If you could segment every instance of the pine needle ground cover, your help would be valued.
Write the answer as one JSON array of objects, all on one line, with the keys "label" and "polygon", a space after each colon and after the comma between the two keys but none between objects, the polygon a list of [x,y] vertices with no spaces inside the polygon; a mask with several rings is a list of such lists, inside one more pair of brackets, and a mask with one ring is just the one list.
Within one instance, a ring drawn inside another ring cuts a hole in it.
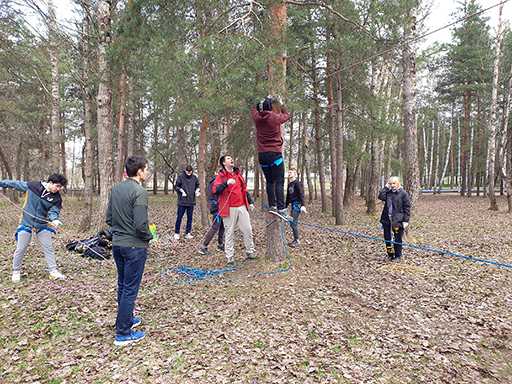
[{"label": "pine needle ground cover", "polygon": [[[175,283],[181,278],[169,269],[185,264],[192,268],[225,269],[225,255],[215,250],[216,238],[210,243],[211,256],[200,255],[197,251],[208,228],[200,226],[198,206],[194,219],[193,239],[183,240],[177,245],[163,241],[151,248],[136,306],[136,314],[144,319],[138,329],[149,333],[141,342],[122,348],[113,346],[116,311],[116,270],[113,262],[85,259],[64,249],[67,242],[92,236],[76,231],[82,203],[76,197],[66,196],[61,219],[65,226],[54,239],[59,267],[69,278],[64,281],[49,281],[45,261],[37,241],[27,252],[19,285],[10,282],[13,249],[12,237],[20,211],[2,201],[0,236],[2,250],[0,311],[0,382],[5,383],[425,383],[475,383],[512,382],[512,358],[511,269],[405,247],[404,264],[398,267],[384,263],[385,243],[301,225],[301,245],[289,250],[292,268],[285,272],[226,282]],[[480,197],[465,198],[447,194],[439,196],[423,195],[413,209],[410,230],[404,241],[414,245],[512,265],[511,215],[506,212],[506,199],[499,197],[500,213],[488,211],[488,200]],[[345,226],[333,227],[331,216],[320,213],[318,204],[308,205],[308,213],[300,221],[353,233],[382,238],[378,217],[366,216],[362,200],[345,211]],[[227,279],[288,268],[289,260],[277,264],[265,259],[265,214],[258,209],[251,214],[256,248],[261,258],[220,276]],[[155,225],[160,240],[172,236],[176,215],[176,196],[150,196],[150,223]],[[245,258],[241,234],[237,232],[235,256],[239,262]],[[287,243],[292,240],[291,228],[286,228]]]}]

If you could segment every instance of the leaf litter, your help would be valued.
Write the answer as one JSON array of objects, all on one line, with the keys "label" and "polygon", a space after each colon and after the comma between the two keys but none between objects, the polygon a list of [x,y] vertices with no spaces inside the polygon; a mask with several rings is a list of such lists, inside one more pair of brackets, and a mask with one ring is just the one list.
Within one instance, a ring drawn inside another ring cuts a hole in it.
[{"label": "leaf litter", "polygon": [[[121,348],[113,346],[116,311],[116,271],[112,261],[89,260],[64,250],[68,242],[90,236],[76,231],[81,204],[78,199],[67,196],[61,217],[66,233],[61,230],[54,240],[59,265],[69,278],[65,281],[48,281],[46,264],[37,243],[26,254],[21,284],[11,284],[10,277],[13,247],[6,227],[15,228],[18,215],[14,207],[4,207],[4,229],[1,236],[4,259],[1,270],[3,276],[0,321],[0,350],[4,356],[0,365],[0,381],[8,383],[40,382],[69,383],[394,383],[400,382],[461,383],[510,382],[512,357],[510,269],[414,248],[404,247],[404,264],[385,263],[385,243],[301,225],[301,245],[296,248],[289,248],[292,268],[285,272],[228,282],[177,284],[178,277],[169,269],[184,264],[195,268],[223,270],[226,266],[225,254],[215,251],[216,237],[210,245],[213,255],[200,255],[197,251],[208,228],[201,227],[199,211],[195,215],[193,229],[194,239],[183,239],[176,245],[171,241],[176,213],[175,197],[150,196],[150,222],[157,225],[157,235],[164,241],[150,249],[144,277],[134,313],[144,319],[141,328],[149,335],[140,343]],[[405,240],[422,247],[505,263],[512,264],[510,233],[511,217],[506,211],[506,199],[499,196],[500,212],[488,211],[488,199],[443,194],[439,196],[423,195],[413,209],[410,230]],[[345,225],[334,227],[332,218],[315,203],[308,205],[309,214],[300,218],[306,223],[379,238],[383,237],[377,216],[366,216],[363,201],[358,200],[355,206],[345,210]],[[266,241],[264,211],[251,213],[255,244],[260,259],[223,274],[229,279],[280,269],[289,262],[275,263],[265,259]],[[241,233],[236,232],[236,258],[241,262],[245,255]],[[292,240],[291,230],[286,228],[287,242]]]}]

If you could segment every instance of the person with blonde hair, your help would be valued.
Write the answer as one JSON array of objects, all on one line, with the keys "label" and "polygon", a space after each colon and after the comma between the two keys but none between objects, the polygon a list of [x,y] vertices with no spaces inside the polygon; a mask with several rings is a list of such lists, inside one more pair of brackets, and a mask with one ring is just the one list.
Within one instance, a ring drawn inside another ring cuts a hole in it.
[{"label": "person with blonde hair", "polygon": [[[407,192],[402,188],[398,177],[391,177],[385,187],[380,190],[378,198],[385,202],[380,221],[382,223],[384,231],[384,238],[386,242],[387,257],[387,261],[394,262],[400,262],[402,254],[402,242],[404,230],[409,226],[411,204]],[[393,243],[391,242],[394,235]]]}]

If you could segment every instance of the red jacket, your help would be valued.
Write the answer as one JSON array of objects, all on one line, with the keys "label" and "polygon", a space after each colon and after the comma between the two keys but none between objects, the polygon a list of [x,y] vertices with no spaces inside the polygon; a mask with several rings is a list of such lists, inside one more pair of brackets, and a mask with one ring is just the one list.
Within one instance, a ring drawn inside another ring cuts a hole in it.
[{"label": "red jacket", "polygon": [[287,113],[277,114],[271,111],[258,112],[256,105],[252,110],[252,115],[257,132],[258,153],[273,152],[282,152],[283,140],[282,138],[281,125],[290,119],[290,115]]},{"label": "red jacket", "polygon": [[[218,196],[219,214],[220,217],[229,217],[229,207],[236,207],[244,205],[249,211],[249,205],[253,203],[251,196],[247,190],[246,183],[243,177],[240,169],[235,167],[232,174],[224,169],[219,170],[219,171],[212,188],[212,192]],[[235,179],[235,184],[228,185],[226,181],[231,178]]]}]

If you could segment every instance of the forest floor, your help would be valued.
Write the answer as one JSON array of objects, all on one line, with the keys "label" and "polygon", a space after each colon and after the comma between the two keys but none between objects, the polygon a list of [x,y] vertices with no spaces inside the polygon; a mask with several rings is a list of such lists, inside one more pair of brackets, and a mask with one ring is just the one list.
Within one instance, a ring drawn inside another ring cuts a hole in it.
[{"label": "forest floor", "polygon": [[[349,383],[512,383],[512,268],[406,246],[402,265],[385,263],[385,243],[336,231],[382,238],[379,216],[367,216],[362,199],[345,211],[345,225],[335,227],[331,215],[320,212],[319,203],[313,203],[299,220],[337,231],[300,225],[301,243],[284,262],[275,263],[265,258],[266,239],[264,213],[259,210],[251,213],[255,244],[260,259],[223,274],[220,279],[246,277],[264,272],[285,271],[223,282],[177,283],[182,277],[169,269],[184,264],[194,268],[222,270],[227,267],[224,254],[217,251],[206,257],[197,252],[207,228],[201,227],[199,210],[194,214],[193,240],[181,240],[178,245],[151,246],[140,293],[136,303],[136,315],[144,319],[139,329],[148,333],[143,341],[124,347],[113,346],[116,311],[116,271],[114,262],[86,259],[64,249],[69,241],[90,237],[76,230],[82,203],[75,197],[65,196],[61,219],[65,225],[54,239],[60,270],[69,277],[64,281],[50,281],[39,244],[30,245],[25,260],[20,284],[10,282],[13,249],[12,237],[19,215],[19,209],[1,200],[0,248],[4,259],[0,266],[0,354],[0,383]],[[422,196],[413,209],[410,230],[404,242],[421,247],[512,265],[512,215],[506,212],[506,199],[498,197],[500,212],[488,211],[488,199],[444,194]],[[172,234],[176,211],[175,195],[150,197],[150,224],[156,224],[160,240]],[[236,255],[239,262],[245,257],[241,235],[237,232]],[[287,242],[292,237],[289,227],[286,231]],[[215,238],[209,249],[215,249]]]}]

